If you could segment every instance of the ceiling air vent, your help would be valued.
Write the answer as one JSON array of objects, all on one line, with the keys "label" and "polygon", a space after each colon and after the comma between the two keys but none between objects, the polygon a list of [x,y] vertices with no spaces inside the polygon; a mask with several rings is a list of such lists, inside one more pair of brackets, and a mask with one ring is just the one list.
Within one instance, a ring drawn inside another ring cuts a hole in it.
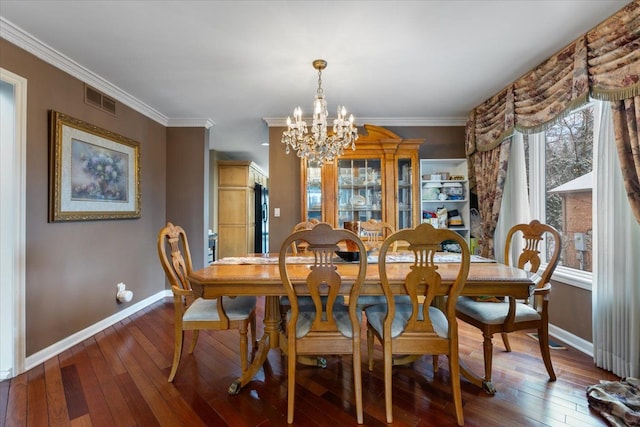
[{"label": "ceiling air vent", "polygon": [[116,115],[116,101],[112,98],[111,98],[97,90],[85,84],[85,103],[98,108],[112,115]]}]

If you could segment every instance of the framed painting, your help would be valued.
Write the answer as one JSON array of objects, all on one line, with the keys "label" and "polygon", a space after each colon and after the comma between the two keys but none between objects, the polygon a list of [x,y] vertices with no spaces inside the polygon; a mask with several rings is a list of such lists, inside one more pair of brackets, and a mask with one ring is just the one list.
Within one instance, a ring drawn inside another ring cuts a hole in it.
[{"label": "framed painting", "polygon": [[138,142],[74,118],[56,111],[50,113],[49,221],[77,221],[140,218],[141,214],[140,166],[140,147]]}]

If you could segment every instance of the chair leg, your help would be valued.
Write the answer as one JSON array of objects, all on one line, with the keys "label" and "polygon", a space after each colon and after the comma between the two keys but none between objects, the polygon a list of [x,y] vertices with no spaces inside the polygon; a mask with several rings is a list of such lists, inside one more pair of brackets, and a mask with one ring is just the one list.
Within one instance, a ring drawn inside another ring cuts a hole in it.
[{"label": "chair leg", "polygon": [[483,343],[484,358],[485,376],[485,381],[490,382],[492,373],[492,354],[493,350],[492,339],[492,334],[487,334],[483,333],[484,340]]},{"label": "chair leg", "polygon": [[189,354],[192,354],[195,349],[199,336],[199,330],[194,330],[193,333],[191,345],[189,349]]},{"label": "chair leg", "polygon": [[507,352],[511,352],[510,341],[509,343],[508,333],[504,332],[502,332],[501,335],[504,346]]},{"label": "chair leg", "polygon": [[433,355],[432,358],[433,371],[434,375],[438,372],[438,367],[439,355]]},{"label": "chair leg", "polygon": [[392,356],[391,343],[386,341],[383,342],[384,356],[383,354],[384,370],[385,401],[385,406],[386,420],[389,425],[393,422],[392,405],[392,372],[393,360]]},{"label": "chair leg", "polygon": [[459,426],[464,426],[464,420],[462,402],[461,394],[460,375],[460,371],[459,358],[457,354],[453,355],[449,354],[448,358],[449,362],[449,366],[451,381],[454,404],[456,414],[457,422]]},{"label": "chair leg", "polygon": [[363,424],[363,413],[362,390],[361,358],[360,347],[357,345],[353,345],[353,362],[354,384],[354,390],[355,394],[356,406],[357,424]]},{"label": "chair leg", "polygon": [[538,335],[540,348],[542,357],[547,371],[551,381],[556,381],[556,376],[552,364],[549,347],[548,329],[547,325],[543,323],[538,330]]},{"label": "chair leg", "polygon": [[178,368],[181,356],[182,349],[184,338],[184,331],[176,329],[175,333],[174,354],[173,360],[172,367],[168,380],[168,382],[173,382],[175,376]]},{"label": "chair leg", "polygon": [[373,332],[371,328],[367,327],[367,338],[368,360],[368,367],[369,371],[373,371],[373,367],[374,363],[373,358],[374,336]]},{"label": "chair leg", "polygon": [[288,373],[287,371],[288,378],[287,378],[288,396],[287,422],[292,425],[294,418],[295,389],[296,382],[295,380],[296,364],[297,359],[295,351],[291,352],[291,346],[289,346],[288,363]]},{"label": "chair leg", "polygon": [[243,321],[239,329],[240,341],[241,370],[242,374],[246,371],[248,367],[248,359],[247,355],[248,351],[248,321]]}]

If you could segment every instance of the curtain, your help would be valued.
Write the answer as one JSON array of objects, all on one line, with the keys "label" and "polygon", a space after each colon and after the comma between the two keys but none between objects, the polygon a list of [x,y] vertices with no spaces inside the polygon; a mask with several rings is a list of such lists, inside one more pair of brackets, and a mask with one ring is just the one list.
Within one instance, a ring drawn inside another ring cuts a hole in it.
[{"label": "curtain", "polygon": [[478,208],[480,215],[482,227],[482,234],[479,241],[482,256],[494,258],[494,234],[499,217],[511,142],[510,136],[513,131],[513,93],[512,88],[508,87],[479,106],[471,112],[466,129],[466,151],[469,167],[469,178],[470,190],[476,193],[478,197]]},{"label": "curtain", "polygon": [[494,234],[497,224],[502,203],[503,192],[511,143],[511,138],[508,138],[495,148],[487,151],[476,151],[473,155],[472,162],[474,170],[482,228],[482,232],[481,241],[479,245],[482,249],[482,256],[492,258],[494,257]]},{"label": "curtain", "polygon": [[597,366],[611,371],[621,377],[640,377],[640,262],[640,228],[633,216],[625,195],[625,187],[616,150],[611,109],[603,103],[600,114],[596,118],[596,126],[600,126],[594,149],[597,154],[597,161],[594,168],[595,178],[593,219],[594,223],[594,285],[592,293],[593,304],[593,335],[594,361]]},{"label": "curtain", "polygon": [[583,36],[516,81],[514,85],[514,114],[515,128],[524,133],[537,133],[547,129],[567,113],[588,101],[589,89],[587,69],[586,38]]},{"label": "curtain", "polygon": [[636,0],[586,34],[591,93],[594,98],[611,101],[616,143],[628,199],[637,221],[640,224],[640,144],[638,136],[638,129],[640,122],[640,2]]},{"label": "curtain", "polygon": [[638,224],[640,224],[640,139],[638,133],[638,128],[640,128],[640,96],[619,101],[611,101],[611,105],[613,112],[613,117],[615,132],[615,140],[628,200]]},{"label": "curtain", "polygon": [[[495,259],[500,262],[504,262],[504,258],[505,242],[508,232],[514,225],[522,223],[528,223],[532,220],[530,211],[527,184],[525,154],[523,136],[520,132],[515,132],[512,138],[512,141],[506,174],[499,219],[498,219],[494,235],[494,243]],[[510,253],[510,260],[517,260],[523,248],[520,240],[515,240]]]}]

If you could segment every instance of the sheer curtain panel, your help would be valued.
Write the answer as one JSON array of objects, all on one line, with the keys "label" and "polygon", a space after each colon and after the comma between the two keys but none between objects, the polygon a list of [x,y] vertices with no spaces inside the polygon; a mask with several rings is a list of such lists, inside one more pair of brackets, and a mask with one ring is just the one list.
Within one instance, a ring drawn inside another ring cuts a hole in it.
[{"label": "sheer curtain panel", "polygon": [[594,166],[596,181],[594,192],[594,256],[595,262],[593,294],[593,337],[594,359],[597,366],[611,371],[621,377],[640,377],[640,261],[640,228],[633,215],[627,199],[614,139],[612,114],[608,104],[603,102],[599,107],[600,113],[595,125],[600,127],[596,141],[597,161]]},{"label": "sheer curtain panel", "polygon": [[[494,236],[494,246],[495,256],[498,261],[504,262],[504,248],[507,235],[512,226],[519,224],[527,224],[532,220],[531,215],[527,185],[525,155],[523,136],[520,132],[515,132],[512,138],[511,146],[505,182],[502,199],[502,205]],[[513,244],[510,259],[517,260],[519,255],[522,251],[522,245],[520,241]]]}]

